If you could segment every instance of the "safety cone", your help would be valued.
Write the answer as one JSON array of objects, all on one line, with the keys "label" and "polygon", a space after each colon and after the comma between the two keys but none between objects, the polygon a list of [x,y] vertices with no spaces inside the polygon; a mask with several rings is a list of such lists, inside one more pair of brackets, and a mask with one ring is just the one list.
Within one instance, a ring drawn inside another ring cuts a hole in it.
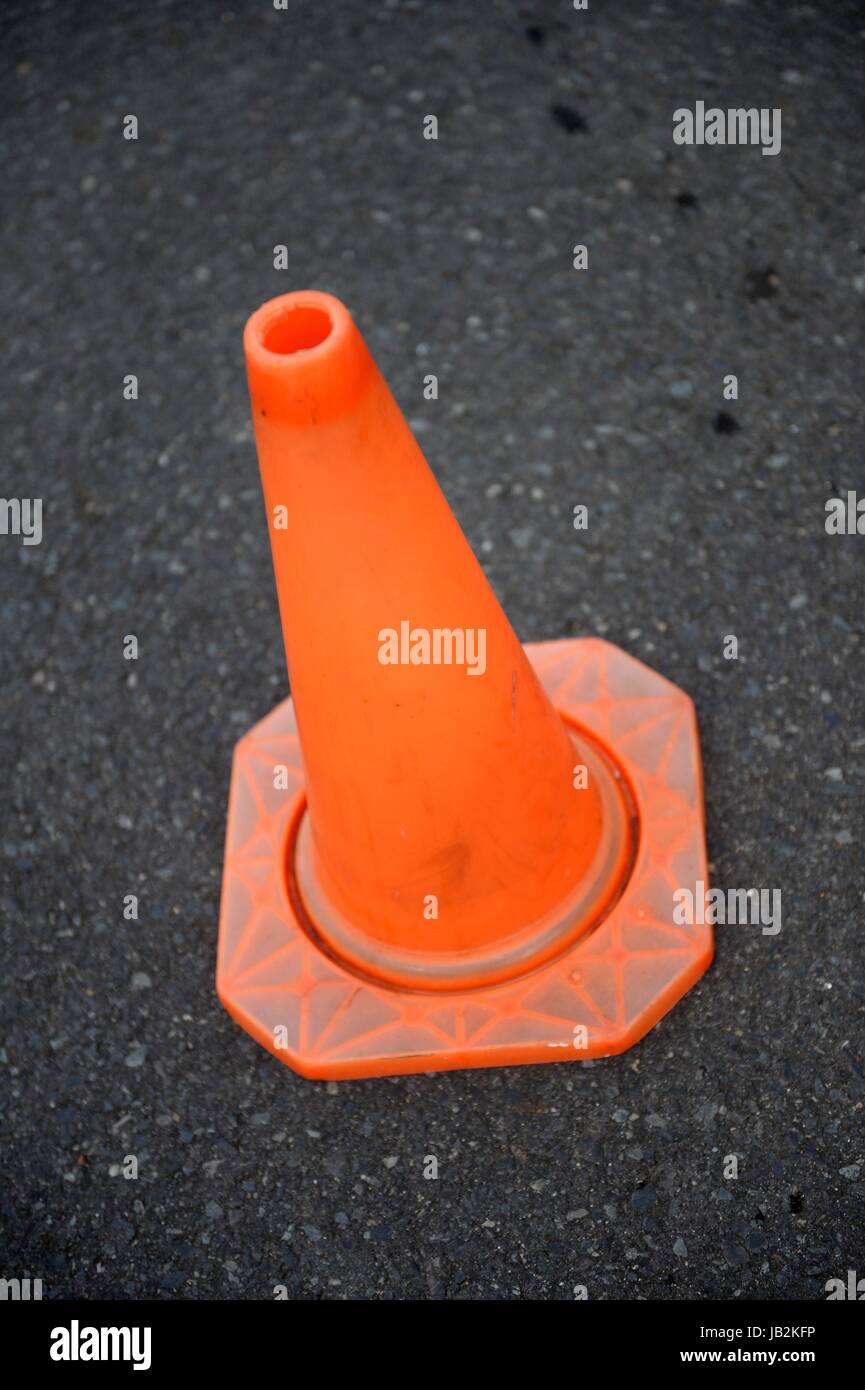
[{"label": "safety cone", "polygon": [[237,744],[230,797],[217,981],[221,1001],[238,1022],[291,1067],[310,1077],[339,1078],[597,1056],[620,1051],[638,1039],[697,979],[712,958],[711,928],[698,910],[694,922],[676,920],[675,890],[707,882],[699,752],[693,704],[683,692],[616,648],[591,638],[521,646],[345,306],[327,294],[301,291],[267,302],[247,323],[243,341],[292,695]]}]

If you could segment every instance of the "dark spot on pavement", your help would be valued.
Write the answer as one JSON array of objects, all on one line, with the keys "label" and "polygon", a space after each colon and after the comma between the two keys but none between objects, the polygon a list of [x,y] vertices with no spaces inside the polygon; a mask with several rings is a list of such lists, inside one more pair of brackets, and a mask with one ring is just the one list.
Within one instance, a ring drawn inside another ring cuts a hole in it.
[{"label": "dark spot on pavement", "polygon": [[588,126],[583,117],[572,107],[556,104],[550,106],[550,113],[558,124],[566,131],[571,134],[577,131],[588,132]]}]

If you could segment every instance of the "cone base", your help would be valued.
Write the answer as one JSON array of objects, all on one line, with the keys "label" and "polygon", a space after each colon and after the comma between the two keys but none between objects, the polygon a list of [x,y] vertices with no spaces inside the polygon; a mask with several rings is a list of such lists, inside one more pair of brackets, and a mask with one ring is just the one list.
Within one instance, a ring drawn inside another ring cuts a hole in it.
[{"label": "cone base", "polygon": [[[336,1079],[559,1060],[579,1060],[621,1052],[644,1035],[701,975],[712,959],[711,926],[675,922],[674,890],[707,883],[699,746],[692,702],[682,691],[623,652],[595,638],[531,644],[525,650],[558,713],[580,741],[581,751],[593,745],[601,762],[622,770],[639,830],[632,848],[619,842],[594,914],[547,942],[548,950],[503,962],[510,977],[445,993],[409,975],[410,984],[387,982],[356,959],[340,958],[312,927],[291,868],[306,810],[303,777],[291,699],[284,702],[237,744],[230,797],[217,974],[218,995],[232,1016],[279,1059],[308,1078]],[[278,789],[274,784],[276,766],[287,769]],[[444,972],[444,989],[454,990],[454,980]]]}]

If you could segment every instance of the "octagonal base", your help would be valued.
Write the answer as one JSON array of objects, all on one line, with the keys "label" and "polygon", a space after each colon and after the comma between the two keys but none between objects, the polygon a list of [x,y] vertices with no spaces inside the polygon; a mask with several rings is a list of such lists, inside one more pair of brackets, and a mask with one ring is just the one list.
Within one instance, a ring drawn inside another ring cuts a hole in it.
[{"label": "octagonal base", "polygon": [[[505,983],[451,993],[401,990],[360,977],[307,934],[302,911],[286,879],[285,864],[305,807],[303,770],[291,699],[285,701],[237,743],[229,803],[217,970],[218,995],[231,1015],[278,1058],[308,1078],[335,1079],[597,1057],[621,1052],[638,1040],[697,980],[712,960],[712,927],[674,921],[674,890],[707,883],[700,757],[694,708],[687,694],[619,649],[595,638],[528,644],[525,650],[552,702],[566,723],[589,731],[609,751],[628,779],[636,805],[639,843],[625,889],[602,922],[545,965]],[[285,767],[280,786],[274,787],[274,767]]]}]

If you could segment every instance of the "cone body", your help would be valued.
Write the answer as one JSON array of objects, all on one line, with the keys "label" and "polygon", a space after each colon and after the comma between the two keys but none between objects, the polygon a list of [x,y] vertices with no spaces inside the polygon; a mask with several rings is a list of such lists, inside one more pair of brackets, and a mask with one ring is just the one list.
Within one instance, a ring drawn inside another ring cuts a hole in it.
[{"label": "cone body", "polygon": [[[327,295],[305,292],[269,302],[248,321],[244,341],[254,423],[291,687],[302,745],[315,879],[325,900],[364,937],[374,958],[378,948],[415,952],[432,961],[503,944],[558,908],[597,852],[602,826],[601,803],[593,789],[573,790],[574,745],[541,686],[410,431],[345,307]],[[383,663],[381,654],[424,656],[423,642],[400,643],[402,627],[429,634],[432,658],[436,629],[473,634],[461,664]]]}]

